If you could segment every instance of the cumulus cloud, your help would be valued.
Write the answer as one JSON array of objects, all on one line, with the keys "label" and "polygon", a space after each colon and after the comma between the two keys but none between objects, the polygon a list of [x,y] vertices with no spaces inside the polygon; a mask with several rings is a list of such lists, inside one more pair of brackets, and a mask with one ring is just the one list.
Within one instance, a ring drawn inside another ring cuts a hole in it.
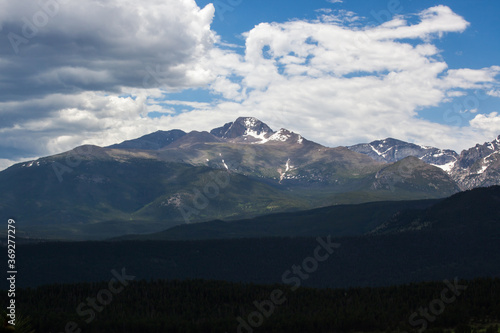
[{"label": "cumulus cloud", "polygon": [[[24,99],[27,94],[31,96],[36,92],[41,95],[57,92],[68,93],[84,90],[103,91],[119,91],[121,86],[138,87],[162,87],[168,89],[181,89],[208,84],[208,78],[196,66],[200,57],[204,56],[215,40],[215,33],[209,28],[215,11],[212,4],[200,9],[193,0],[148,0],[137,2],[126,0],[90,1],[49,0],[41,1],[35,0],[17,1],[1,0],[0,24],[6,37],[0,40],[0,82],[4,88],[0,92],[0,100]],[[16,72],[16,85],[6,81],[13,76]]]},{"label": "cumulus cloud", "polygon": [[498,136],[500,129],[500,115],[496,112],[492,112],[488,114],[479,114],[474,117],[470,122],[471,126],[484,132],[485,132],[491,136]]},{"label": "cumulus cloud", "polygon": [[[87,143],[103,146],[140,136],[160,129],[207,130],[233,120],[238,116],[256,116],[275,128],[285,127],[328,146],[346,145],[389,137],[446,148],[462,149],[500,134],[496,113],[475,115],[469,126],[459,126],[450,115],[443,114],[443,121],[436,123],[419,117],[419,111],[467,95],[469,89],[485,89],[491,98],[498,97],[500,66],[478,69],[450,69],[433,41],[448,34],[463,32],[470,24],[446,6],[435,6],[414,15],[418,22],[409,24],[410,15],[400,16],[377,26],[362,26],[354,12],[321,11],[317,20],[297,20],[280,23],[261,23],[243,35],[245,39],[244,53],[226,47],[210,26],[214,13],[213,5],[200,9],[193,0],[147,0],[139,3],[126,0],[72,2],[65,0],[53,17],[28,43],[19,45],[19,54],[14,52],[8,38],[0,39],[0,83],[5,89],[0,90],[0,149],[3,153],[0,168],[19,159],[56,153]],[[33,18],[33,0],[18,2],[0,0],[4,10],[0,15],[4,34],[12,32],[22,35],[23,17]],[[171,99],[168,94],[192,88],[205,89],[214,96],[211,102]],[[174,107],[185,107],[181,113]]]},{"label": "cumulus cloud", "polygon": [[492,90],[487,93],[490,96],[496,97],[500,97],[500,90]]},{"label": "cumulus cloud", "polygon": [[[0,126],[2,156],[13,160],[57,152],[79,144],[92,136],[101,137],[110,135],[120,142],[121,137],[141,133],[150,129],[149,124],[136,131],[130,122],[141,124],[140,118],[147,114],[146,98],[129,99],[123,92],[136,91],[135,95],[156,96],[152,91],[178,91],[189,88],[206,86],[212,79],[207,76],[208,71],[200,66],[200,61],[212,47],[218,36],[209,28],[214,15],[214,8],[211,4],[202,9],[197,6],[194,0],[148,0],[137,2],[126,0],[91,0],[82,2],[67,0],[34,0],[18,1],[0,0],[0,24],[2,37],[0,43]],[[100,139],[93,139],[98,142],[106,142]]]}]

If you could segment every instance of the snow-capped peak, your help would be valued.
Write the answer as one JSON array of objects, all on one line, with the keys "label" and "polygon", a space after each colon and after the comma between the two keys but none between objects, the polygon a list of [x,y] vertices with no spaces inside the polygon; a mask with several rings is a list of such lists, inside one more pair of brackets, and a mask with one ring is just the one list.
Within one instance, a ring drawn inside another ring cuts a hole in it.
[{"label": "snow-capped peak", "polygon": [[257,123],[260,122],[259,120],[253,117],[246,117],[248,118],[244,118],[243,121],[245,125],[246,128],[249,129],[256,127]]},{"label": "snow-capped peak", "polygon": [[259,139],[270,135],[274,133],[272,129],[267,125],[259,120],[253,117],[239,117],[233,122],[227,123],[223,126],[218,128],[213,129],[210,133],[215,136],[220,138],[227,139],[236,139],[241,138],[246,136],[255,137]]}]

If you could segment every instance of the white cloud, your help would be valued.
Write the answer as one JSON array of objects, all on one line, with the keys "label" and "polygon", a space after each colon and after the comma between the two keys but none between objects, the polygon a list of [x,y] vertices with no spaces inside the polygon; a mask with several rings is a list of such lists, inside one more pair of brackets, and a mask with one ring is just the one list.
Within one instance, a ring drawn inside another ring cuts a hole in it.
[{"label": "white cloud", "polygon": [[332,3],[343,3],[343,0],[327,0],[327,2]]},{"label": "white cloud", "polygon": [[490,92],[489,90],[487,94],[490,96],[495,97],[500,97],[500,90],[491,90]]},{"label": "white cloud", "polygon": [[500,66],[493,66],[491,67],[478,70],[470,69],[466,69],[448,70],[446,79],[444,81],[445,86],[460,88],[465,89],[473,89],[485,87],[484,86],[485,83],[496,83],[497,81],[495,77],[500,74]]},{"label": "white cloud", "polygon": [[319,21],[324,22],[340,24],[350,24],[358,21],[361,20],[361,17],[357,15],[353,12],[342,9],[340,10],[333,10],[329,12],[325,12],[325,14],[321,15]]},{"label": "white cloud", "polygon": [[[45,90],[49,93],[73,91],[77,89],[90,90],[118,90],[123,86],[140,88],[159,87],[174,89],[203,86],[210,82],[211,78],[206,76],[206,70],[198,66],[199,61],[213,45],[217,35],[209,28],[215,12],[212,3],[201,10],[193,0],[148,0],[137,2],[126,0],[51,1],[56,5],[47,16],[37,0],[16,1],[0,0],[0,25],[7,36],[16,36],[22,43],[12,43],[13,38],[1,38],[0,46],[0,72],[5,73],[13,66],[18,69],[17,81],[22,83],[23,89],[16,84],[0,92],[0,100],[12,99],[15,94],[26,94],[26,90]],[[47,20],[38,22],[44,14]]]},{"label": "white cloud", "polygon": [[498,136],[500,133],[500,115],[496,112],[492,112],[488,114],[479,114],[475,116],[475,118],[470,121],[471,126],[476,129],[483,131],[490,135],[491,138]]},{"label": "white cloud", "polygon": [[[420,22],[411,24],[399,17],[379,26],[362,29],[347,27],[336,22],[314,21],[295,21],[283,23],[262,23],[246,34],[246,56],[233,63],[232,75],[236,74],[242,78],[232,82],[239,85],[241,91],[249,91],[241,103],[224,103],[224,112],[230,109],[235,110],[231,117],[242,114],[252,114],[276,126],[284,126],[301,133],[307,137],[328,145],[348,144],[390,136],[406,140],[459,150],[484,139],[484,134],[474,128],[458,128],[443,114],[443,125],[417,118],[417,109],[435,106],[467,93],[456,89],[483,89],[498,83],[495,77],[499,74],[496,66],[479,70],[466,69],[450,70],[440,56],[440,51],[432,42],[433,38],[441,38],[445,33],[465,31],[469,23],[445,6],[436,6],[419,13]],[[222,108],[216,106],[215,113],[222,112]],[[400,39],[414,39],[410,43]]]}]

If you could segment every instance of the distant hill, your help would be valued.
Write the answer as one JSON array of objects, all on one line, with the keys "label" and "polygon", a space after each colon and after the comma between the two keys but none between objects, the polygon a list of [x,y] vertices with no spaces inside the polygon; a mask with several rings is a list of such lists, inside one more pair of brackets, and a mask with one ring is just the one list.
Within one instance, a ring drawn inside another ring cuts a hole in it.
[{"label": "distant hill", "polygon": [[117,238],[117,240],[191,240],[214,239],[249,238],[288,237],[311,237],[327,235],[334,237],[359,236],[369,232],[388,220],[396,213],[410,209],[421,209],[432,206],[439,200],[419,200],[415,201],[400,201],[376,202],[354,205],[342,205],[332,206],[310,210],[286,213],[279,213],[261,216],[250,219],[231,221],[223,221],[219,220],[194,224],[179,225],[158,233],[142,235],[130,235]]},{"label": "distant hill", "polygon": [[248,219],[232,221],[222,221],[218,220],[203,223],[177,226],[158,233],[143,235],[130,235],[117,238],[117,240],[185,240],[284,237],[310,237],[328,235],[335,237],[390,234],[412,231],[436,230],[454,233],[458,230],[476,232],[476,228],[481,232],[491,228],[494,232],[500,228],[500,186],[494,186],[487,188],[480,188],[459,193],[443,200],[428,200],[376,202],[354,205],[339,205],[304,211],[266,215]]},{"label": "distant hill", "polygon": [[374,233],[393,233],[406,232],[414,230],[419,230],[440,231],[447,232],[451,235],[458,232],[477,233],[475,232],[485,233],[491,230],[493,234],[500,230],[500,186],[492,186],[487,188],[479,188],[458,193],[449,198],[445,199],[426,209],[422,209],[418,210],[412,209],[400,212],[374,230]]},{"label": "distant hill", "polygon": [[[500,224],[498,199],[500,195],[500,187],[482,188],[458,194],[426,208],[403,210],[393,214],[385,227],[363,236],[328,238],[326,229],[321,242],[337,244],[326,261],[318,263],[318,268],[300,283],[305,286],[321,287],[382,286],[457,277],[468,279],[479,277],[500,277]],[[18,274],[19,286],[33,286],[58,282],[99,281],[109,279],[109,269],[124,267],[139,279],[195,279],[200,278],[205,279],[272,284],[282,282],[283,276],[294,265],[302,265],[305,259],[314,256],[314,251],[320,244],[315,237],[281,238],[246,238],[209,240],[84,242],[70,243],[62,242],[18,245],[16,255],[23,260]],[[431,216],[434,220],[428,220],[418,220],[418,216]],[[416,221],[400,217],[417,217]],[[321,230],[312,228],[314,233],[319,234]]]}]

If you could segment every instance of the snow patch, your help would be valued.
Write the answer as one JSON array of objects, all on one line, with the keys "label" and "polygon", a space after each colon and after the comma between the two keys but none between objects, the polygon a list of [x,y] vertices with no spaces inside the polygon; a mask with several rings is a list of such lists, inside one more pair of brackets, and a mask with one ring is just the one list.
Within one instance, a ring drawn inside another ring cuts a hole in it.
[{"label": "snow patch", "polygon": [[266,141],[267,143],[266,135],[267,134],[263,132],[259,134],[258,135],[257,131],[252,131],[254,130],[247,129],[247,130],[244,135],[246,136],[250,136],[255,138],[261,141],[261,142],[258,143],[263,143],[262,141]]},{"label": "snow patch", "polygon": [[269,138],[270,141],[279,141],[284,142],[288,140],[291,136],[290,134],[283,134],[287,131],[283,129],[280,129],[280,130],[271,136]]},{"label": "snow patch", "polygon": [[450,162],[443,165],[430,164],[437,167],[448,173],[452,170],[455,165],[457,161],[457,160]]},{"label": "snow patch", "polygon": [[444,152],[440,151],[442,152],[435,154],[431,155],[435,158],[440,157],[445,155]]},{"label": "snow patch", "polygon": [[389,148],[381,154],[383,155],[381,156],[386,157],[386,155],[389,151],[393,149],[395,147],[391,147]]},{"label": "snow patch", "polygon": [[259,142],[257,143],[261,144],[268,143],[266,142],[273,141],[278,141],[285,142],[292,136],[289,134],[283,134],[289,131],[284,129],[280,129],[280,130],[272,135],[268,138],[264,138]]},{"label": "snow patch", "polygon": [[483,165],[481,169],[477,172],[477,174],[481,174],[485,172],[483,171],[486,171],[489,166],[488,164],[484,165]]},{"label": "snow patch", "polygon": [[[382,153],[381,153],[377,150],[370,144],[369,143],[370,148],[380,156],[382,156]],[[380,144],[379,146],[381,146]]]},{"label": "snow patch", "polygon": [[480,170],[475,173],[480,174],[484,173],[493,162],[491,159],[489,162],[490,157],[491,157],[495,154],[500,154],[500,151],[494,151],[494,152],[483,158],[483,165]]},{"label": "snow patch", "polygon": [[248,117],[250,118],[245,118],[244,123],[246,128],[252,128],[256,126],[257,119],[252,117]]}]

